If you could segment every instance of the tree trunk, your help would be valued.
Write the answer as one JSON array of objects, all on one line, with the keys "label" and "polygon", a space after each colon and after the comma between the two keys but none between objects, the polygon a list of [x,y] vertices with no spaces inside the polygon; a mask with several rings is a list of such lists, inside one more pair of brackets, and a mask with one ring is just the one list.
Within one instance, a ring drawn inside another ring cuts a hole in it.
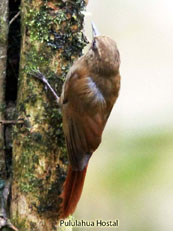
[{"label": "tree trunk", "polygon": [[80,56],[83,48],[86,44],[86,41],[81,30],[83,26],[83,16],[81,12],[85,6],[85,1],[79,0],[63,1],[65,0],[55,1],[34,0],[34,1],[22,0],[21,8],[22,38],[20,61],[20,73],[19,77],[17,105],[18,119],[23,119],[25,123],[16,125],[13,132],[13,174],[12,201],[11,210],[13,223],[18,227],[20,231],[28,231],[33,230],[48,231],[59,230],[58,225],[58,218],[61,200],[59,197],[66,174],[67,155],[62,128],[61,112],[50,92],[46,90],[42,83],[30,75],[30,71],[38,69],[47,76],[48,80],[59,96],[64,78],[74,60]]},{"label": "tree trunk", "polygon": [[6,177],[5,159],[4,144],[4,127],[3,123],[1,123],[4,119],[5,105],[5,83],[6,69],[7,55],[7,51],[8,31],[8,0],[2,0],[0,3],[0,175],[0,179],[5,179]]},{"label": "tree trunk", "polygon": [[9,189],[9,183],[7,180],[6,162],[5,159],[5,136],[4,126],[3,122],[5,118],[5,110],[6,106],[5,99],[5,81],[6,73],[7,53],[8,29],[8,0],[1,0],[0,5],[0,230],[2,227],[6,227],[6,228],[3,228],[4,231],[7,230],[7,223],[7,219],[6,219],[9,214],[7,214],[9,210],[7,202],[8,193],[4,194],[8,186],[8,191]]}]

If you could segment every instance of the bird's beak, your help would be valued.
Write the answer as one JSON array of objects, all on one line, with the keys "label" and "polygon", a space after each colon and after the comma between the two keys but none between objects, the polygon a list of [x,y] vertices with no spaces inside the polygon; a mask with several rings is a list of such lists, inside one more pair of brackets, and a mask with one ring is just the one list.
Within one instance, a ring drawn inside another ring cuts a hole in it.
[{"label": "bird's beak", "polygon": [[99,31],[97,29],[95,24],[94,23],[93,21],[92,24],[92,32],[93,38],[100,35]]}]

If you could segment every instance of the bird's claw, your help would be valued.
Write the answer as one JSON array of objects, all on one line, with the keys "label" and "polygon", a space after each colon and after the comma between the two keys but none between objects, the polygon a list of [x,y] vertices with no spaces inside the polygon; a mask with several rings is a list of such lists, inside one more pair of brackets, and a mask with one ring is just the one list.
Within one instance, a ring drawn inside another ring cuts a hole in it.
[{"label": "bird's claw", "polygon": [[46,81],[46,80],[45,76],[41,73],[39,69],[35,70],[30,71],[30,73],[29,74],[38,79],[44,82]]},{"label": "bird's claw", "polygon": [[30,74],[40,80],[45,84],[46,88],[47,88],[51,91],[55,98],[58,104],[59,104],[59,97],[49,83],[45,76],[38,70],[33,70],[28,74]]}]

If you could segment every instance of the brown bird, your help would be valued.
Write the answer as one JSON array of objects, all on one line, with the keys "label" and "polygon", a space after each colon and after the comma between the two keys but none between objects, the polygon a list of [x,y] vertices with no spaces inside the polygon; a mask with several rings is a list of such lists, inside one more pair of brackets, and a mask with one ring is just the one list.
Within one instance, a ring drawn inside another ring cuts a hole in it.
[{"label": "brown bird", "polygon": [[93,40],[88,52],[76,61],[68,72],[62,91],[60,98],[59,98],[49,84],[46,79],[41,73],[37,73],[37,77],[41,79],[50,89],[54,95],[62,110],[63,122],[63,128],[67,146],[69,161],[68,173],[64,185],[64,189],[62,195],[62,207],[60,217],[64,219],[68,216],[73,213],[80,198],[83,186],[89,159],[92,154],[97,148],[101,141],[102,133],[113,106],[118,96],[120,85],[120,72],[119,74],[120,58],[119,53],[115,41],[106,36],[99,36],[93,23]]}]

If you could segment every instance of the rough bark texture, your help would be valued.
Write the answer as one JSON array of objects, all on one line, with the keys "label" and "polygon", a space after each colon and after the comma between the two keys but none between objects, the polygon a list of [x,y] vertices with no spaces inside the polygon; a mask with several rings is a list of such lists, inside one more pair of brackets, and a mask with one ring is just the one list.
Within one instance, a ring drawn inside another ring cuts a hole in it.
[{"label": "rough bark texture", "polygon": [[[5,82],[6,72],[7,52],[8,31],[8,0],[1,0],[0,5],[0,120],[4,120],[5,114]],[[0,228],[1,228],[6,224],[6,220],[5,220],[8,215],[7,212],[9,211],[7,207],[8,207],[6,198],[4,198],[5,181],[7,177],[6,169],[5,156],[5,145],[4,134],[5,134],[4,130],[4,126],[1,122],[0,125],[0,218],[1,216],[0,223]],[[2,229],[4,230],[4,231],[9,229],[6,228]]]},{"label": "rough bark texture", "polygon": [[11,210],[13,223],[18,227],[20,231],[28,231],[33,230],[48,231],[59,230],[58,223],[59,206],[61,201],[59,197],[66,174],[67,156],[64,138],[62,128],[62,123],[60,110],[51,94],[46,90],[41,82],[34,78],[29,73],[33,70],[38,69],[46,75],[50,83],[54,88],[59,96],[60,94],[63,81],[69,68],[76,58],[81,55],[82,49],[86,44],[86,41],[81,30],[83,26],[83,16],[81,12],[85,6],[85,1],[81,0],[62,1],[51,1],[37,0],[33,1],[23,0],[21,7],[22,39],[20,62],[20,72],[18,88],[17,110],[19,118],[24,120],[24,124],[15,126],[13,134],[13,174],[12,201]]},{"label": "rough bark texture", "polygon": [[[5,104],[5,84],[6,68],[7,54],[8,28],[8,0],[1,0],[0,5],[0,120],[4,120]],[[0,123],[0,179],[6,178],[5,160],[4,143],[4,125]]]}]

